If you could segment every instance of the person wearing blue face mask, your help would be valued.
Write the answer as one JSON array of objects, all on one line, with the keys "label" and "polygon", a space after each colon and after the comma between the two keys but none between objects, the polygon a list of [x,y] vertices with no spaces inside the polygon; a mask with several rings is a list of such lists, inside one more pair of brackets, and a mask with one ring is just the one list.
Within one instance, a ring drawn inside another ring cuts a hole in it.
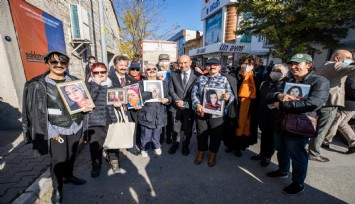
[{"label": "person wearing blue face mask", "polygon": [[275,151],[275,146],[278,151],[279,138],[281,134],[281,114],[280,110],[273,107],[273,104],[268,104],[266,96],[271,93],[276,92],[283,92],[286,77],[289,71],[287,65],[283,64],[276,64],[270,71],[269,77],[263,81],[260,87],[259,97],[257,109],[258,113],[258,125],[261,132],[260,153],[252,156],[250,160],[260,161],[260,166],[265,167],[270,164],[271,158]]},{"label": "person wearing blue face mask", "polygon": [[329,97],[327,101],[323,107],[319,111],[318,126],[319,128],[317,137],[313,138],[309,141],[309,159],[314,161],[323,162],[328,162],[329,159],[320,155],[320,148],[329,130],[331,125],[335,119],[338,107],[345,107],[345,83],[347,76],[351,75],[355,75],[355,65],[349,65],[353,60],[352,53],[347,50],[338,50],[332,55],[331,59],[324,64],[318,69],[316,70],[315,74],[322,76],[328,79],[330,83]]}]

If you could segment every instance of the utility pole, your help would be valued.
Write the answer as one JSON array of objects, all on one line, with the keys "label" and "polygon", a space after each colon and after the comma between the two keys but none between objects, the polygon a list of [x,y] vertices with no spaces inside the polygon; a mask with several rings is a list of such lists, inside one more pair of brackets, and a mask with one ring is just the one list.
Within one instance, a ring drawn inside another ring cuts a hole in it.
[{"label": "utility pole", "polygon": [[106,38],[105,33],[106,35],[106,30],[104,22],[104,0],[99,0],[99,11],[100,23],[101,41],[102,60],[102,61],[108,68],[107,51],[106,42]]}]

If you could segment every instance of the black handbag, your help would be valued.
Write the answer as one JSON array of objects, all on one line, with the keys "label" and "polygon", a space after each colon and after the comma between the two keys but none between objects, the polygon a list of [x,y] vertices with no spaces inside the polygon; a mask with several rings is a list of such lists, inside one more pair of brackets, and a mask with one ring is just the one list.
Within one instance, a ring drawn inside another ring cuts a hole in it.
[{"label": "black handbag", "polygon": [[292,133],[301,137],[309,138],[312,137],[316,137],[317,135],[317,124],[318,116],[314,117],[306,114],[285,114],[282,121],[282,129],[290,133]]}]

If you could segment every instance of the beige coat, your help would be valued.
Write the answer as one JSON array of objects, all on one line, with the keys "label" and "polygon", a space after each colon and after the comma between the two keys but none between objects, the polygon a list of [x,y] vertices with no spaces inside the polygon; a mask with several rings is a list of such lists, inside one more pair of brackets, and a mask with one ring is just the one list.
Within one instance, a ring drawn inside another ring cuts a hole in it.
[{"label": "beige coat", "polygon": [[324,106],[339,106],[344,107],[345,103],[345,82],[348,75],[355,75],[355,65],[346,65],[341,62],[338,62],[328,61],[314,72],[316,73],[314,74],[322,76],[328,79],[330,83],[330,87],[329,96],[328,100]]}]

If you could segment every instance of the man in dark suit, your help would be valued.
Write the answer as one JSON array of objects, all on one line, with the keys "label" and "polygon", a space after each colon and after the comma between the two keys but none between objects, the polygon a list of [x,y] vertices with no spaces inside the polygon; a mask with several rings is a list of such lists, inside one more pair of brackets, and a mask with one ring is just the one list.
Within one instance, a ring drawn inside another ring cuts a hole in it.
[{"label": "man in dark suit", "polygon": [[192,136],[192,131],[194,115],[192,108],[191,95],[191,91],[194,83],[199,75],[199,74],[190,68],[192,62],[189,56],[183,55],[179,58],[178,62],[180,69],[175,72],[172,72],[169,82],[169,93],[172,97],[173,101],[171,106],[169,110],[173,116],[173,131],[172,136],[173,142],[171,147],[168,152],[170,154],[174,154],[179,147],[180,142],[182,142],[182,155],[189,155],[189,146],[190,140]]},{"label": "man in dark suit", "polygon": [[[128,57],[124,56],[120,55],[122,56],[116,56],[113,61],[114,63],[115,69],[115,73],[109,76],[112,82],[112,86],[115,88],[122,88],[126,86],[134,84],[138,82],[136,79],[128,75],[127,70],[128,72],[128,61],[129,61]],[[128,118],[130,122],[134,122],[138,125],[137,118],[137,111],[133,109],[127,111]],[[139,153],[138,149],[135,147],[129,150],[133,153],[137,155]],[[117,161],[113,161],[111,165],[115,166]],[[137,131],[136,132],[136,136],[139,135],[139,131]],[[139,139],[135,140],[139,142]],[[136,128],[136,130],[140,129]]]},{"label": "man in dark suit", "polygon": [[137,83],[137,80],[134,78],[128,75],[127,70],[128,72],[128,63],[129,59],[125,56],[116,56],[114,59],[115,73],[109,76],[112,82],[112,86],[116,88],[122,88],[122,87],[136,83]]}]

